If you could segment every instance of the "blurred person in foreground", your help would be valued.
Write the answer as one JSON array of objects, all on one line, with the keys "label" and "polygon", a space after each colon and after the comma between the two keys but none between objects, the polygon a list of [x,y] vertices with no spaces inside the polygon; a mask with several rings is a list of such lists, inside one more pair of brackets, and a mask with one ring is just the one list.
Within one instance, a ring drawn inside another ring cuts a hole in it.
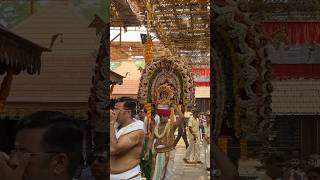
[{"label": "blurred person in foreground", "polygon": [[264,165],[266,169],[265,173],[261,175],[258,179],[261,180],[276,180],[284,178],[285,173],[284,171],[286,160],[284,157],[278,154],[271,154],[267,159],[264,164]]},{"label": "blurred person in foreground", "polygon": [[37,112],[19,121],[17,125],[17,131],[15,139],[15,149],[8,155],[2,152],[0,154],[0,176],[1,180],[72,180],[80,164],[82,155],[83,133],[81,127],[77,122],[61,112],[47,111],[40,111],[42,112]]},{"label": "blurred person in foreground", "polygon": [[109,160],[109,156],[108,151],[109,147],[108,138],[105,133],[106,132],[95,132],[94,139],[94,150],[91,154],[89,158],[91,158],[88,160],[90,160],[92,176],[96,178],[94,179],[97,180],[108,179],[109,177],[110,172],[109,171],[110,167]]},{"label": "blurred person in foreground", "polygon": [[107,179],[109,175],[107,171],[108,163],[109,165],[108,158],[108,154],[106,150],[100,149],[96,151],[93,156],[93,161],[91,166],[92,176],[95,177],[95,180],[105,180]]},{"label": "blurred person in foreground", "polygon": [[[221,171],[221,175],[216,179],[218,180],[238,180],[240,179],[239,174],[237,168],[229,158],[218,146],[214,140],[213,143],[211,145],[211,149],[212,161],[216,164],[217,168]],[[213,171],[212,166],[210,169]]]},{"label": "blurred person in foreground", "polygon": [[134,99],[127,97],[123,97],[118,99],[114,109],[110,113],[110,175],[110,179],[113,180],[134,179],[141,180],[140,157],[144,141],[144,123],[141,121],[133,118],[135,114],[136,110],[136,102]]}]

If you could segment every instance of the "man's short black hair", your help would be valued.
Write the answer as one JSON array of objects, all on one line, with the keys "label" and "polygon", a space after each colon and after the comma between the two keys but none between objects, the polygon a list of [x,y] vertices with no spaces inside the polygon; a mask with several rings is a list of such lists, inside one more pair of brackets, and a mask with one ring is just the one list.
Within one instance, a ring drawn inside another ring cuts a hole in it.
[{"label": "man's short black hair", "polygon": [[79,166],[81,161],[82,156],[83,142],[83,130],[79,122],[63,113],[55,111],[41,111],[33,114],[25,118],[18,122],[17,127],[17,133],[22,130],[26,129],[43,128],[47,128],[47,130],[43,136],[44,148],[48,151],[59,152],[64,153],[68,156],[69,162],[69,167],[68,169],[70,177],[74,176],[76,170]]},{"label": "man's short black hair", "polygon": [[129,97],[120,97],[119,99],[118,97],[117,103],[120,102],[124,102],[124,108],[131,111],[131,114],[133,118],[135,114],[136,116],[137,100],[134,99]]}]

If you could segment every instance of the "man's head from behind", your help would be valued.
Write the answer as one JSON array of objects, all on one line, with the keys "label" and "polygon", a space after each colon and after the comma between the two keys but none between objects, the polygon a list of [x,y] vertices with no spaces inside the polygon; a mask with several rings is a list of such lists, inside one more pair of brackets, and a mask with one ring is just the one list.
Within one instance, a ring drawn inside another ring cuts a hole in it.
[{"label": "man's head from behind", "polygon": [[192,114],[194,118],[199,118],[200,114],[200,111],[197,109],[196,109],[192,111]]},{"label": "man's head from behind", "polygon": [[83,134],[79,123],[62,113],[51,111],[43,111],[32,114],[32,115],[21,120],[17,125],[17,131],[15,141],[15,149],[12,153],[10,163],[14,164],[20,160],[19,158],[28,153],[31,157],[30,162],[25,171],[24,176],[24,180],[38,180],[71,179],[80,163],[82,155]]},{"label": "man's head from behind", "polygon": [[271,154],[267,159],[265,162],[266,172],[268,175],[269,176],[274,179],[278,178],[282,178],[284,173],[284,165],[286,161],[286,159],[282,156],[279,154]]},{"label": "man's head from behind", "polygon": [[122,97],[118,99],[115,105],[114,110],[117,114],[117,122],[121,124],[125,122],[126,120],[131,119],[133,118],[136,113],[136,109],[137,103],[135,99],[128,97]]},{"label": "man's head from behind", "polygon": [[146,110],[144,108],[140,108],[139,112],[138,116],[139,114],[139,119],[143,121],[146,116]]},{"label": "man's head from behind", "polygon": [[106,170],[109,169],[109,158],[108,154],[106,150],[109,148],[106,144],[107,144],[107,135],[104,133],[102,133],[96,132],[94,137],[95,147],[94,151],[92,155],[92,161],[91,166],[92,174],[95,178],[97,180],[105,180],[109,176],[109,172]]}]

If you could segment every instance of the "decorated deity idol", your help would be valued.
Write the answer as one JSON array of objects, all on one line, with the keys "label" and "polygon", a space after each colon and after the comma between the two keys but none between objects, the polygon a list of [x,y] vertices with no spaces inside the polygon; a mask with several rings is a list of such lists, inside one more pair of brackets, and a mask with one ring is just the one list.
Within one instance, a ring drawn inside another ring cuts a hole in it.
[{"label": "decorated deity idol", "polygon": [[[193,79],[190,67],[185,64],[183,60],[179,59],[174,59],[167,57],[161,57],[157,59],[153,59],[152,63],[147,66],[143,72],[140,82],[138,97],[139,101],[144,104],[147,111],[147,124],[148,148],[145,152],[145,159],[153,158],[152,175],[152,180],[169,180],[173,179],[174,171],[173,173],[176,140],[174,134],[177,128],[184,124],[184,116],[180,109],[187,109],[194,106],[195,101],[194,94]],[[157,114],[161,119],[158,121],[152,121],[151,110],[151,105],[155,105]],[[149,157],[149,149],[154,149],[153,157]]]},{"label": "decorated deity idol", "polygon": [[[170,88],[159,88],[159,94],[164,94],[168,96],[159,96],[159,101],[163,104],[157,104],[157,113],[160,117],[160,121],[155,124],[154,130],[149,141],[148,147],[145,159],[149,159],[149,149],[153,148],[155,152],[153,161],[152,180],[168,180],[172,179],[174,174],[173,170],[174,168],[175,146],[175,138],[174,133],[177,128],[183,123],[184,117],[182,113],[179,109],[174,103],[170,105],[168,101],[168,97],[173,93]],[[155,141],[155,144],[149,143]],[[178,116],[175,115],[175,111],[176,112]]]}]

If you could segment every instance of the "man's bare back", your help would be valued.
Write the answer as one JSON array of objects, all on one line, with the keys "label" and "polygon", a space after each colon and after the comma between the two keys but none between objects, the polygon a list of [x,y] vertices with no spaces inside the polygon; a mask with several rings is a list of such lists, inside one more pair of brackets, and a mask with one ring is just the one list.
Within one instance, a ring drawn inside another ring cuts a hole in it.
[{"label": "man's bare back", "polygon": [[134,141],[138,140],[139,141],[137,145],[126,151],[115,155],[111,155],[110,158],[110,170],[112,174],[119,174],[123,172],[125,172],[135,167],[139,164],[140,160],[141,151],[142,151],[144,135],[144,131],[142,130],[138,130],[133,132],[132,132],[122,136],[119,140],[123,138],[128,138],[129,140],[127,141],[131,141],[130,138]]}]

